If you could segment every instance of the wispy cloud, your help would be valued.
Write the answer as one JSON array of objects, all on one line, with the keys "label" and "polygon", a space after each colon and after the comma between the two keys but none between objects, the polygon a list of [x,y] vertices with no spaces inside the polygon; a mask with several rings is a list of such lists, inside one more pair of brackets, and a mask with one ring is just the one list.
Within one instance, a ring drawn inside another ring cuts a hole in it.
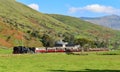
[{"label": "wispy cloud", "polygon": [[120,13],[120,9],[116,9],[116,8],[110,6],[106,6],[97,4],[91,4],[93,5],[89,5],[82,7],[73,7],[69,8],[69,13],[74,13],[84,11],[88,11],[97,13],[101,13],[112,14],[116,14]]},{"label": "wispy cloud", "polygon": [[33,4],[35,3],[28,5],[29,7],[33,9],[38,11],[39,9],[39,5],[37,4]]}]

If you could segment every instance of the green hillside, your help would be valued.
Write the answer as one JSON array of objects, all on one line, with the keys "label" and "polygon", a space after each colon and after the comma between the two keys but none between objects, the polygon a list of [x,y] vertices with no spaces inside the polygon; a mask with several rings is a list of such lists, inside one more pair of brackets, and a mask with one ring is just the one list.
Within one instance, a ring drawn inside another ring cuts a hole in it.
[{"label": "green hillside", "polygon": [[118,37],[120,32],[116,30],[111,30],[113,29],[108,28],[98,25],[93,24],[88,22],[86,22],[82,20],[81,20],[78,18],[68,16],[53,14],[47,14],[50,16],[64,23],[65,24],[70,26],[78,30],[78,35],[77,36],[79,37],[84,36],[82,37],[93,38],[97,37],[100,38],[105,38],[114,39],[117,38],[115,39],[120,38]]},{"label": "green hillside", "polygon": [[0,0],[0,46],[9,47],[18,46],[16,45],[33,46],[38,47],[43,46],[43,44],[41,40],[44,35],[47,34],[51,39],[55,41],[59,39],[59,35],[61,34],[65,34],[67,33],[75,36],[76,37],[83,37],[92,38],[99,37],[106,38],[108,37],[114,39],[119,39],[115,37],[119,35],[118,31],[116,31],[96,25],[80,20],[77,18],[67,16],[59,15],[47,15],[36,11],[20,3],[15,1],[16,0]]},{"label": "green hillside", "polygon": [[[33,46],[42,46],[42,43],[40,42],[38,37],[34,36],[33,36],[35,34],[38,33],[36,34],[40,37],[45,33],[56,32],[54,33],[61,31],[59,32],[64,31],[62,32],[66,31],[68,31],[64,29],[68,27],[67,26],[61,22],[60,22],[55,19],[43,14],[36,11],[20,3],[16,2],[13,0],[1,0],[0,3],[0,20],[1,28],[2,28],[0,33],[2,34],[0,35],[2,40],[7,43],[11,45],[8,46],[20,45],[24,44],[30,46],[28,45]],[[19,39],[14,37],[14,35],[19,35],[20,38]],[[3,33],[5,29],[7,29],[8,32]],[[0,44],[0,45],[7,46],[9,45],[3,45],[2,41]],[[21,34],[17,34],[17,31],[21,32]],[[6,41],[7,39],[8,38],[10,39],[8,40],[10,41]],[[12,31],[11,35],[10,32],[8,31]],[[10,37],[7,37],[7,35],[8,35],[9,33],[9,36]],[[30,42],[31,44],[27,43]],[[3,24],[3,28],[2,26]],[[32,36],[31,34],[32,34],[33,34]],[[9,27],[6,27],[7,26]]]}]

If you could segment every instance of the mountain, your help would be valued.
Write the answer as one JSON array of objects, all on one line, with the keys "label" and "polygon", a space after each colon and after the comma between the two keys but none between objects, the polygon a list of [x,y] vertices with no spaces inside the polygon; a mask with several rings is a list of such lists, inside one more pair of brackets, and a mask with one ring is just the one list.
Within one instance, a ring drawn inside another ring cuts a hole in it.
[{"label": "mountain", "polygon": [[86,21],[100,25],[114,29],[119,30],[120,30],[120,16],[116,15],[109,15],[111,16],[106,16],[93,18],[87,17],[83,17],[79,18],[82,19]]},{"label": "mountain", "polygon": [[67,16],[62,15],[58,15],[52,14],[53,15],[45,14],[44,14],[32,9],[25,5],[15,1],[16,0],[0,0],[0,47],[6,47],[10,48],[14,46],[18,46],[22,45],[30,47],[38,47],[43,46],[42,38],[45,37],[46,33],[52,40],[59,40],[60,37],[58,36],[61,34],[66,34],[73,35],[76,37],[82,37],[91,38],[93,39],[97,37],[104,38],[108,38],[108,36],[111,40],[116,39],[118,39],[120,34],[119,31],[113,30],[109,28],[104,27],[97,25],[81,20],[78,18]]}]

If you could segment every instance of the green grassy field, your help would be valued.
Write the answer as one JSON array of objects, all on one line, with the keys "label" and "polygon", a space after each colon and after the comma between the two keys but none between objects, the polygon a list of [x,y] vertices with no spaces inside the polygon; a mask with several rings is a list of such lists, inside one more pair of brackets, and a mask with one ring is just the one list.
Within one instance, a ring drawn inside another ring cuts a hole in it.
[{"label": "green grassy field", "polygon": [[8,53],[5,50],[5,54],[0,54],[0,72],[120,72],[120,55],[98,55],[95,53],[90,53],[87,55],[68,55],[64,53],[49,53],[45,54],[47,53],[41,54],[28,54],[18,55],[8,54],[12,50],[9,50]]}]

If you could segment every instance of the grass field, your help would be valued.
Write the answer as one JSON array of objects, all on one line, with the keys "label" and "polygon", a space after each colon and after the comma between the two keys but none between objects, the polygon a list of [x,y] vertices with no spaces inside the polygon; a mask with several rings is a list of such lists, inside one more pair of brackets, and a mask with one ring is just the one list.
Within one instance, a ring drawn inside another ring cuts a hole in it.
[{"label": "grass field", "polygon": [[17,55],[9,54],[11,50],[9,50],[7,54],[7,51],[5,51],[5,54],[0,54],[0,72],[120,72],[120,55],[96,55],[96,53],[90,53],[87,55],[68,55],[64,53],[50,53],[44,54],[46,53],[42,54],[29,54]]}]

